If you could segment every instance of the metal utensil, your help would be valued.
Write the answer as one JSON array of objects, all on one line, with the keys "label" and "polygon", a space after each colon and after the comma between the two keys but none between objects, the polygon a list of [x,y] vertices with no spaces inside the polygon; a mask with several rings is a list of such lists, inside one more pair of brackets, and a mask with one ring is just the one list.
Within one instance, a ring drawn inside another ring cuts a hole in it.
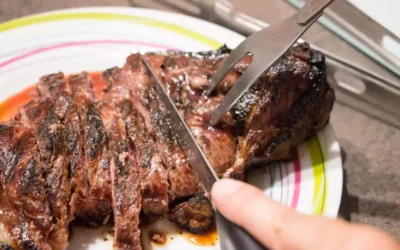
[{"label": "metal utensil", "polygon": [[[327,72],[328,79],[336,91],[336,100],[343,104],[400,129],[400,111],[399,107],[400,93],[400,80],[393,77],[385,77],[377,73],[370,70],[364,69],[350,61],[343,58],[338,57],[334,51],[326,50],[311,43],[311,48],[323,52],[326,58]],[[132,0],[135,6],[167,9],[176,11],[212,22],[232,30],[245,36],[249,36],[258,31],[268,26],[268,24],[260,20],[246,14],[236,9],[234,5],[228,0],[166,0],[138,1]],[[364,86],[364,91],[355,91],[354,86],[354,81],[361,82]],[[304,42],[301,38],[298,42]]]},{"label": "metal utensil", "polygon": [[309,0],[307,4],[296,14],[278,23],[274,24],[255,33],[242,42],[228,57],[215,75],[211,78],[209,87],[204,94],[208,95],[213,91],[216,86],[237,63],[247,54],[251,53],[253,57],[252,63],[249,68],[245,71],[239,79],[232,87],[224,98],[222,102],[213,113],[210,121],[211,125],[215,125],[220,119],[235,103],[260,76],[263,72],[273,65],[301,36],[322,14],[323,10],[335,0]]},{"label": "metal utensil", "polygon": [[[400,38],[372,19],[348,1],[337,1],[324,11],[324,17],[319,20],[322,25],[365,54],[396,75],[400,78],[400,57],[398,50],[400,47]],[[305,2],[304,0],[285,0],[297,8],[301,8]]]},{"label": "metal utensil", "polygon": [[[149,76],[152,82],[154,91],[157,95],[158,99],[164,107],[166,112],[165,114],[170,127],[179,143],[185,153],[188,160],[192,167],[196,172],[206,192],[210,192],[213,184],[218,180],[217,175],[213,169],[197,143],[192,134],[173,103],[153,69],[143,56],[141,59],[146,67]],[[221,250],[243,250],[245,249],[258,250],[267,249],[243,229],[228,220],[215,209],[216,222],[220,240]]]}]

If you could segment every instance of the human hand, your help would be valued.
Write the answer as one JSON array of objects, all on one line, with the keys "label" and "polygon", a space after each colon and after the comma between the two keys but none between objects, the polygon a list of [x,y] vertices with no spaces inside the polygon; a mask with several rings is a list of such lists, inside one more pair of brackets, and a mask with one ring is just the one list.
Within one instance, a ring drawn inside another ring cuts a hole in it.
[{"label": "human hand", "polygon": [[213,201],[219,211],[228,219],[234,223],[242,227],[256,238],[265,246],[273,250],[374,250],[378,249],[387,250],[400,250],[400,244],[380,231],[370,226],[351,224],[340,219],[334,220],[319,216],[309,216],[298,213],[293,209],[285,206],[267,197],[257,188],[239,181],[228,179],[224,179],[215,183],[212,190],[211,195]]}]

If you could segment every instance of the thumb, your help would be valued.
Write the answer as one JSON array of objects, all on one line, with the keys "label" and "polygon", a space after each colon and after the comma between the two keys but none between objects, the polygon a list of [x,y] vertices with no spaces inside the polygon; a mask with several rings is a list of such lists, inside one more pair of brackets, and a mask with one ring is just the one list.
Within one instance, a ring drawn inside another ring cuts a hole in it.
[{"label": "thumb", "polygon": [[379,245],[379,249],[394,250],[400,250],[398,243],[384,234],[374,229],[364,226],[358,226],[350,224],[340,220],[333,220],[322,217],[302,215],[298,213],[293,209],[285,206],[266,197],[263,192],[252,186],[239,181],[228,179],[224,179],[217,182],[213,187],[211,194],[212,199],[217,208],[225,217],[246,230],[266,246],[274,250],[280,249],[285,250],[335,250],[339,249],[348,250],[363,250],[376,249]]}]

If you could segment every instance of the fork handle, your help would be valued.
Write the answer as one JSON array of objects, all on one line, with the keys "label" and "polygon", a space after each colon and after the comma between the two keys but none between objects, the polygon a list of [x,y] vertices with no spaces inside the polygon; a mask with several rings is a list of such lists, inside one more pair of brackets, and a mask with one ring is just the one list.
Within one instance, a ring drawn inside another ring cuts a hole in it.
[{"label": "fork handle", "polygon": [[297,14],[297,22],[300,24],[305,25],[314,20],[315,17],[324,10],[327,6],[331,4],[334,0],[308,0],[308,2],[301,8]]}]

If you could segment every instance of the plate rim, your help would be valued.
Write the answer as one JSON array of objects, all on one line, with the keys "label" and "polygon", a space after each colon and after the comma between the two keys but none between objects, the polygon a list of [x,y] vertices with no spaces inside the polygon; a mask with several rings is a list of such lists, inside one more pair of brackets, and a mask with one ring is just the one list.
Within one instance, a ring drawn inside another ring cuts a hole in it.
[{"label": "plate rim", "polygon": [[[179,13],[172,12],[145,8],[131,7],[117,6],[98,6],[94,7],[67,8],[55,10],[42,12],[29,15],[9,20],[5,22],[0,23],[0,27],[5,24],[25,19],[30,18],[54,14],[59,13],[71,13],[83,11],[89,11],[100,12],[108,9],[116,12],[120,12],[121,10],[132,11],[143,11],[151,13],[165,14],[166,13],[172,16],[178,16],[185,19],[192,20],[197,22],[201,22],[205,25],[210,25],[216,28],[224,30],[228,32],[244,38],[243,36],[229,29],[211,22],[194,17]],[[335,167],[336,172],[336,181],[341,183],[337,185],[341,188],[336,192],[338,197],[334,198],[337,200],[335,209],[332,204],[332,214],[324,215],[330,217],[335,217],[339,215],[339,210],[343,196],[343,167],[342,156],[340,155],[332,160],[336,160]],[[330,123],[328,123],[326,127],[321,132],[328,134],[329,140],[333,143],[337,143],[339,148],[339,155],[340,153],[340,149],[339,142],[335,133]],[[0,30],[0,35],[4,32]],[[212,36],[210,38],[215,40]],[[147,17],[147,14],[143,15]]]}]

